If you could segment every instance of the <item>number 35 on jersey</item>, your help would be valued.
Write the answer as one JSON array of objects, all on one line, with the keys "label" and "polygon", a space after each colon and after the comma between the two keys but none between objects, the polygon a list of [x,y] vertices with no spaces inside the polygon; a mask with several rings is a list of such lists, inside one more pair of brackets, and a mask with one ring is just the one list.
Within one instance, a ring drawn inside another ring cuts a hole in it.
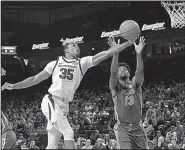
[{"label": "number 35 on jersey", "polygon": [[74,70],[75,69],[66,68],[62,68],[60,69],[61,75],[58,76],[62,79],[73,80],[74,74],[73,76]]}]

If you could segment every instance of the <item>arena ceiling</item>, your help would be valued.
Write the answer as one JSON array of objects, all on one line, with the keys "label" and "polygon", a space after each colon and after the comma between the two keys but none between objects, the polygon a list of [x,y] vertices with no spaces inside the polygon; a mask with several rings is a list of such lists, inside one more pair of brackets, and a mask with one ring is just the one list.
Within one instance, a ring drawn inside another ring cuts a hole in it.
[{"label": "arena ceiling", "polygon": [[85,4],[92,3],[91,1],[2,1],[2,8],[19,8],[28,7],[32,8],[36,7],[39,8],[37,7],[52,9],[61,8],[70,7],[68,6],[73,6],[81,4]]}]

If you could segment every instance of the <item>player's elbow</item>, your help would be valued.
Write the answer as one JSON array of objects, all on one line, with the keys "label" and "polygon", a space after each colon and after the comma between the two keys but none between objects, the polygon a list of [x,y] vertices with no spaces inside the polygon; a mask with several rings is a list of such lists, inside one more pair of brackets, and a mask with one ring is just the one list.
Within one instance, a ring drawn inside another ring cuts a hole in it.
[{"label": "player's elbow", "polygon": [[32,81],[33,85],[40,83],[42,80],[45,80],[40,78],[37,76],[38,75],[34,76],[33,77]]}]

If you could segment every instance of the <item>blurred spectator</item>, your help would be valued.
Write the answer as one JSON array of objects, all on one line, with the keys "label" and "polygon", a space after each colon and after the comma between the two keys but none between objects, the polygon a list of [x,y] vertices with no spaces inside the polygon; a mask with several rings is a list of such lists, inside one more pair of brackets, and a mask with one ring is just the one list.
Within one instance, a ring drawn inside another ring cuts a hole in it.
[{"label": "blurred spectator", "polygon": [[174,108],[174,111],[171,115],[172,118],[176,118],[177,120],[180,116],[180,114],[177,110],[177,108]]},{"label": "blurred spectator", "polygon": [[115,139],[112,139],[110,140],[109,149],[117,149],[117,143]]},{"label": "blurred spectator", "polygon": [[21,146],[21,149],[28,149],[30,148],[27,148],[26,142],[25,144],[24,142]]},{"label": "blurred spectator", "polygon": [[103,139],[99,138],[98,138],[96,142],[95,147],[94,145],[92,149],[106,149],[106,148],[103,144]]},{"label": "blurred spectator", "polygon": [[176,122],[175,132],[177,133],[177,143],[181,143],[183,140],[184,135],[183,126],[181,125],[179,120],[177,121]]},{"label": "blurred spectator", "polygon": [[[145,87],[143,87],[143,126],[148,139],[148,144],[151,149],[156,148],[172,148],[185,147],[184,137],[185,121],[185,115],[184,111],[185,101],[185,73],[180,73],[176,76],[172,67],[170,72],[169,70],[164,73],[159,72],[159,76],[154,77],[147,75],[150,82],[147,82]],[[113,129],[116,122],[114,115],[113,104],[108,86],[109,75],[105,72],[93,74],[89,71],[89,76],[84,79],[84,83],[77,91],[73,100],[70,104],[69,121],[74,131],[76,143],[79,149],[87,149],[92,147],[94,149],[116,149],[116,138]],[[46,129],[47,121],[45,117],[42,113],[39,105],[43,95],[47,92],[46,87],[47,83],[45,83],[33,88],[33,92],[30,94],[30,89],[26,89],[19,91],[12,91],[4,98],[2,98],[2,109],[12,124],[14,132],[16,133],[18,140],[15,148],[23,149],[30,148],[30,145],[35,145],[40,149],[46,148],[47,142],[47,134]],[[59,148],[65,149],[62,137],[59,143]],[[92,82],[89,78],[96,79]],[[35,143],[30,144],[33,140]],[[183,69],[179,71],[184,71]]]},{"label": "blurred spectator", "polygon": [[35,145],[35,141],[31,141],[30,148],[28,149],[40,149]]},{"label": "blurred spectator", "polygon": [[175,132],[175,128],[176,127],[172,126],[170,131],[167,132],[166,137],[167,138],[169,138],[171,143],[172,144],[177,142],[177,133]]},{"label": "blurred spectator", "polygon": [[85,144],[86,145],[81,148],[82,149],[92,149],[93,147],[91,144],[91,140],[89,139],[87,139]]}]

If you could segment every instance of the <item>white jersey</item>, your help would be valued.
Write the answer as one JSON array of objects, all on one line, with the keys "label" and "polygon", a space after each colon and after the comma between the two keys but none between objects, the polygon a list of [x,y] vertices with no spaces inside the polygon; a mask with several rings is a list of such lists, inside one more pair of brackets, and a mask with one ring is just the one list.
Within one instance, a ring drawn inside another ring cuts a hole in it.
[{"label": "white jersey", "polygon": [[83,77],[83,76],[89,68],[93,66],[92,59],[93,56],[90,56],[84,57],[80,59],[67,59],[61,56],[61,57],[58,58],[58,61],[53,61],[47,64],[47,65],[44,70],[48,72],[50,74],[52,74],[52,84],[48,91],[50,93],[55,96],[60,97],[62,101],[63,100],[68,103],[73,100],[74,94],[80,83]]}]

